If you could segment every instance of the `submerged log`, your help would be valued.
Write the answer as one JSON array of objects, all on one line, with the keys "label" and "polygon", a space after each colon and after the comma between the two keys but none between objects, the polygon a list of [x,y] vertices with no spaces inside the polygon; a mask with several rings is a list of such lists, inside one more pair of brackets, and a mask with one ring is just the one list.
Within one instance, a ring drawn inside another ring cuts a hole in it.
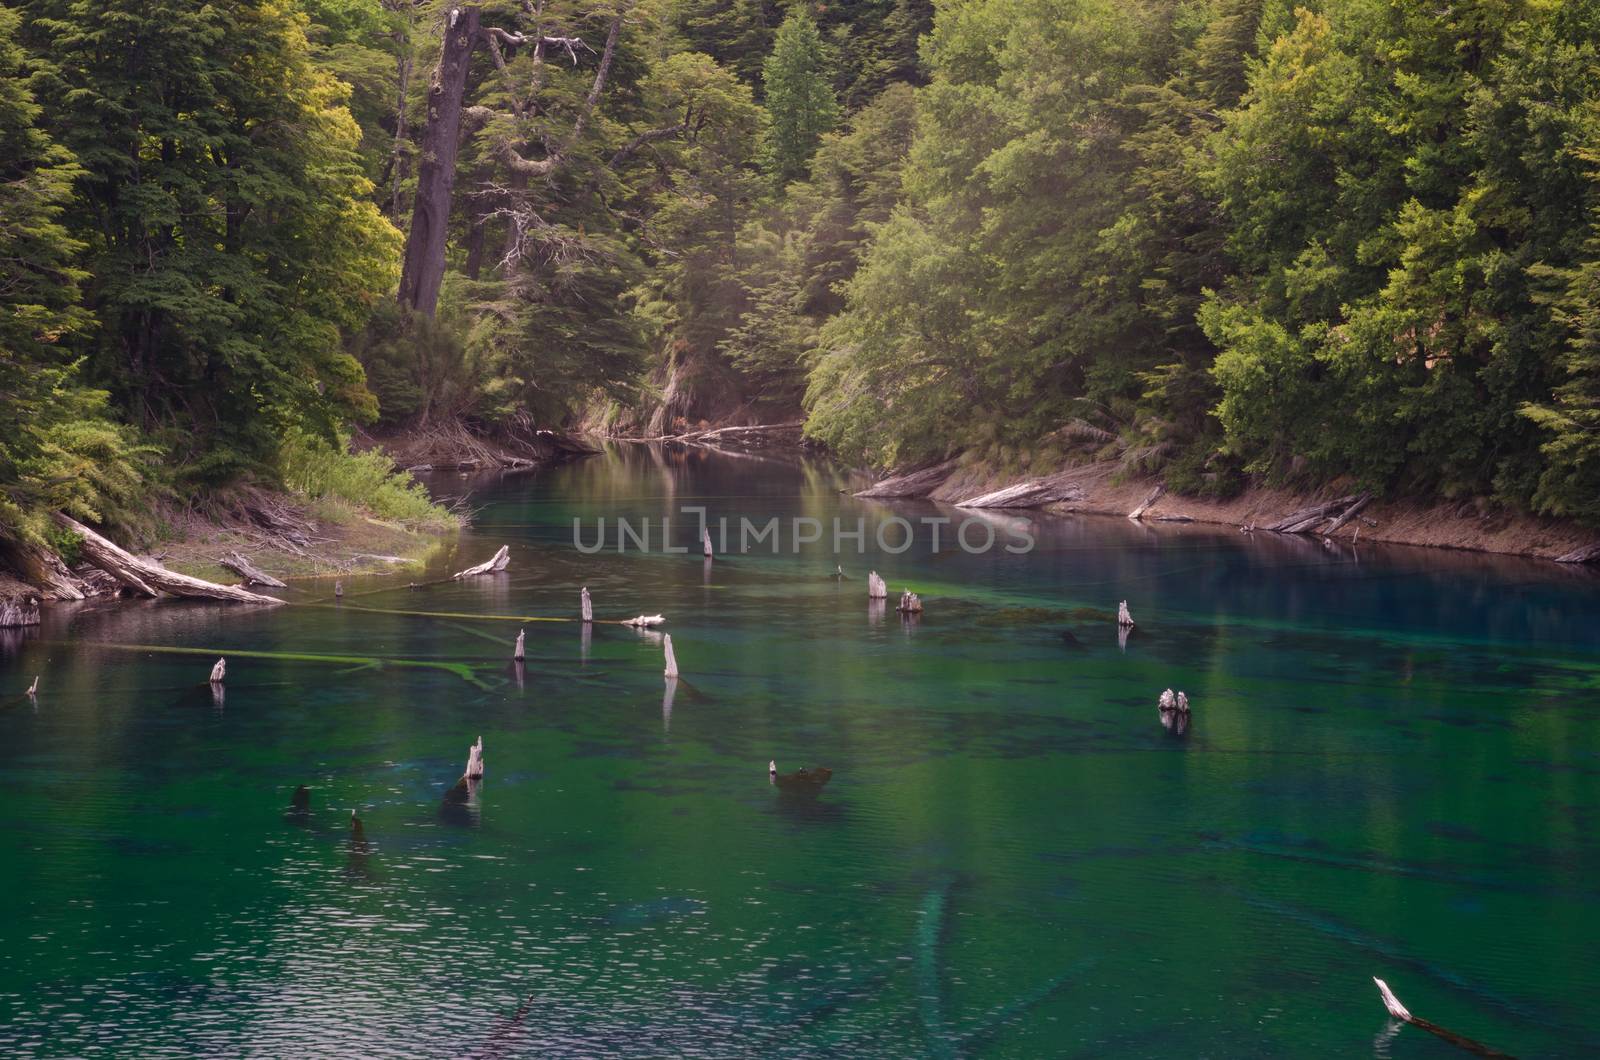
[{"label": "submerged log", "polygon": [[888,594],[886,582],[873,570],[868,577],[868,593],[869,599],[886,599]]},{"label": "submerged log", "polygon": [[460,579],[473,576],[484,575],[503,571],[509,566],[509,547],[502,545],[490,559],[480,564],[460,571],[453,575],[453,579]]},{"label": "submerged log", "polygon": [[253,592],[238,586],[227,586],[176,573],[153,561],[135,556],[96,532],[61,513],[55,513],[57,524],[81,537],[80,549],[83,556],[89,563],[136,592],[153,597],[163,592],[177,597],[214,599],[248,603],[281,604],[281,599]]},{"label": "submerged log", "polygon": [[242,577],[247,585],[252,584],[270,587],[287,588],[286,583],[262,571],[249,562],[241,553],[235,552],[224,556],[218,561],[221,565]]},{"label": "submerged log", "polygon": [[580,596],[581,610],[581,620],[586,623],[591,623],[593,619],[592,601],[589,592],[586,587],[582,587]]},{"label": "submerged log", "polygon": [[1479,1056],[1510,1060],[1510,1055],[1415,1016],[1402,1004],[1383,980],[1373,977],[1373,981],[1378,987],[1381,999],[1388,1014],[1393,1018],[1427,1031],[1457,1047]]},{"label": "submerged log", "polygon": [[664,675],[668,678],[675,678],[679,676],[679,672],[675,657],[670,634],[663,637],[665,666]]},{"label": "submerged log", "polygon": [[642,629],[665,623],[664,616],[660,614],[647,616],[642,614],[631,619],[624,620],[621,624],[635,628]]},{"label": "submerged log", "polygon": [[226,675],[226,664],[225,657],[218,659],[210,672],[209,682],[214,685],[223,683]]},{"label": "submerged log", "polygon": [[830,781],[833,772],[829,767],[819,767],[810,771],[803,767],[796,772],[785,774],[779,774],[774,759],[769,764],[769,783],[786,792],[805,794],[815,794]]},{"label": "submerged log", "polygon": [[1126,600],[1119,602],[1117,621],[1118,626],[1125,629],[1132,628],[1135,624],[1130,612]]},{"label": "submerged log", "polygon": [[525,631],[520,629],[516,639],[513,652],[513,660],[519,662],[525,659]]},{"label": "submerged log", "polygon": [[469,758],[462,778],[468,780],[481,779],[484,774],[483,747],[483,739],[480,734],[475,744],[469,748]]}]

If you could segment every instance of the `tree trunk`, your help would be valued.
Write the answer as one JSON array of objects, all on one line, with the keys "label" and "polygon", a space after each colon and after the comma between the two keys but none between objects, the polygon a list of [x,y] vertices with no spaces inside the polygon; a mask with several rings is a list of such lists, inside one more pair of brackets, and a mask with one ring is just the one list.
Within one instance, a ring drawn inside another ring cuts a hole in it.
[{"label": "tree trunk", "polygon": [[471,55],[480,31],[480,8],[464,7],[449,13],[440,62],[429,87],[427,119],[417,173],[417,185],[412,224],[407,241],[399,291],[399,304],[431,318],[435,313],[445,267],[448,227],[459,144],[464,99]]},{"label": "tree trunk", "polygon": [[144,595],[153,596],[163,592],[182,597],[195,597],[263,604],[282,604],[283,600],[249,591],[240,587],[221,585],[173,572],[153,561],[134,556],[94,531],[63,514],[56,513],[57,524],[81,537],[81,553],[89,563],[107,573],[124,585]]}]

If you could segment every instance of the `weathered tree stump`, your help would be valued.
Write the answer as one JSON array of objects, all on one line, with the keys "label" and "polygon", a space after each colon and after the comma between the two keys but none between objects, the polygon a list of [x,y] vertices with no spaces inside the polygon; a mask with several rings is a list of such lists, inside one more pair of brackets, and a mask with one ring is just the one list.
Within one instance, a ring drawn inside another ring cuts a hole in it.
[{"label": "weathered tree stump", "polygon": [[286,583],[262,571],[249,562],[241,553],[234,552],[224,556],[218,561],[221,565],[242,577],[247,585],[252,584],[286,589]]},{"label": "weathered tree stump", "polygon": [[342,598],[344,592],[341,580],[336,580],[334,588],[334,595],[336,599]]},{"label": "weathered tree stump", "polygon": [[1117,621],[1118,626],[1122,628],[1132,628],[1135,624],[1130,612],[1126,600],[1119,602]]},{"label": "weathered tree stump", "polygon": [[481,779],[484,775],[483,746],[483,739],[480,734],[475,744],[469,748],[469,756],[464,773],[463,778],[468,780]]},{"label": "weathered tree stump", "polygon": [[502,545],[490,559],[480,564],[460,571],[453,575],[453,579],[462,579],[468,577],[497,573],[505,570],[509,564],[509,547]]},{"label": "weathered tree stump", "polygon": [[211,670],[209,679],[209,683],[216,685],[223,684],[226,674],[226,664],[225,657],[218,659]]},{"label": "weathered tree stump", "polygon": [[1166,488],[1164,483],[1156,486],[1144,499],[1139,505],[1127,515],[1130,520],[1139,521],[1153,504],[1164,495]]},{"label": "weathered tree stump", "polygon": [[885,581],[875,571],[871,571],[868,577],[868,593],[869,599],[887,599],[888,591]]},{"label": "weathered tree stump", "polygon": [[520,629],[515,642],[512,659],[519,662],[525,659],[525,631]]},{"label": "weathered tree stump", "polygon": [[670,634],[666,634],[663,639],[665,665],[664,674],[667,678],[675,678],[679,676],[679,672],[675,657]]},{"label": "weathered tree stump", "polygon": [[581,612],[581,620],[586,623],[591,623],[593,619],[592,601],[589,592],[586,587],[582,587],[580,596]]},{"label": "weathered tree stump", "polygon": [[917,594],[905,590],[896,609],[903,614],[920,614],[923,610],[922,602]]}]

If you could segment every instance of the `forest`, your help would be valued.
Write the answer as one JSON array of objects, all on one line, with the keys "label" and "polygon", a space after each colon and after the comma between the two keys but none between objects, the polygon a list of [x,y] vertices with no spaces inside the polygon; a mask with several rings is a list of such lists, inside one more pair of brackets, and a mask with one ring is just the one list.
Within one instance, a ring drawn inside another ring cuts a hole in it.
[{"label": "forest", "polygon": [[481,435],[575,428],[656,436],[696,424],[804,422],[807,435],[853,466],[903,467],[959,454],[1013,471],[1113,459],[1128,476],[1160,476],[1176,491],[1227,497],[1251,480],[1311,486],[1340,478],[1389,495],[1478,499],[1519,511],[1600,519],[1600,0],[1470,0],[1444,8],[1411,0],[861,0],[838,4],[743,0],[211,0],[5,0],[0,9],[0,545],[19,570],[45,551],[69,549],[49,515],[59,510],[127,539],[150,533],[152,504],[205,505],[245,490],[352,488],[352,501],[408,513],[426,505],[381,454],[353,442],[445,428]]}]

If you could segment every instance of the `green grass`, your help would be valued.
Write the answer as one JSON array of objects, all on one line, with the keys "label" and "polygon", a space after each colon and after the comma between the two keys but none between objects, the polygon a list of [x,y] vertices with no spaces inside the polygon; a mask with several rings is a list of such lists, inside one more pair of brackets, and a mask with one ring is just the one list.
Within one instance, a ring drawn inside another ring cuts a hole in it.
[{"label": "green grass", "polygon": [[319,516],[346,526],[360,517],[359,509],[411,529],[438,532],[459,527],[460,518],[431,500],[425,489],[406,472],[397,469],[390,458],[381,451],[350,452],[345,443],[337,447],[301,431],[291,431],[280,449],[280,468],[285,486],[310,500]]}]

